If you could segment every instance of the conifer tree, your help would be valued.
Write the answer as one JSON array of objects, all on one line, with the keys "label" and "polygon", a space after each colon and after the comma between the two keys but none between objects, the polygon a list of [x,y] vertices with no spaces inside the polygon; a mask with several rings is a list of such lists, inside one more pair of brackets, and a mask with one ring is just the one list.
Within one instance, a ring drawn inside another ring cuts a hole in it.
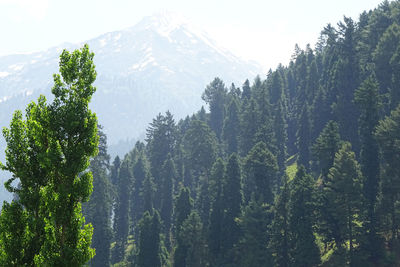
[{"label": "conifer tree", "polygon": [[209,105],[210,113],[210,119],[209,123],[210,127],[215,133],[218,139],[220,139],[222,131],[224,114],[224,110],[225,100],[227,92],[225,85],[221,79],[215,78],[206,88],[202,95],[202,99]]},{"label": "conifer tree", "polygon": [[335,231],[336,239],[335,237],[336,244],[338,248],[345,246],[347,241],[349,242],[349,248],[348,261],[350,262],[350,266],[354,266],[354,257],[353,253],[355,245],[355,242],[359,244],[359,232],[358,225],[362,217],[361,211],[363,198],[362,197],[362,179],[360,167],[355,158],[355,154],[351,150],[351,145],[345,142],[335,156],[333,167],[329,171],[328,178],[326,183],[324,189],[329,204],[329,209],[336,226]]},{"label": "conifer tree", "polygon": [[291,265],[296,266],[317,266],[320,262],[320,256],[319,249],[315,242],[315,237],[313,231],[315,206],[314,197],[314,182],[312,177],[306,173],[305,168],[301,165],[300,165],[296,174],[290,185],[289,220],[288,226],[290,233],[290,249],[289,253],[291,261]]},{"label": "conifer tree", "polygon": [[255,100],[252,97],[249,101],[245,101],[243,105],[240,120],[240,140],[239,142],[240,146],[241,156],[245,156],[251,149],[255,144],[255,138],[259,125],[259,117],[258,106]]},{"label": "conifer tree", "polygon": [[143,215],[143,216],[139,223],[139,238],[138,242],[137,267],[162,267],[161,252],[161,239],[160,241],[161,222],[160,217],[158,212],[155,210],[152,216],[147,210]]},{"label": "conifer tree", "polygon": [[244,188],[245,200],[249,201],[252,193],[254,193],[257,201],[261,200],[262,201],[271,204],[273,200],[272,186],[276,180],[278,168],[276,158],[267,148],[265,144],[260,142],[253,147],[245,159],[245,171],[246,175],[245,177]]},{"label": "conifer tree", "polygon": [[390,233],[391,246],[394,241],[398,239],[398,234],[400,225],[399,210],[398,206],[396,204],[400,198],[399,191],[400,193],[400,172],[398,166],[400,166],[400,161],[399,157],[400,153],[400,105],[384,119],[380,121],[376,129],[375,135],[383,158],[382,167],[383,171],[382,180],[382,212],[387,221],[384,226],[384,230]]},{"label": "conifer tree", "polygon": [[171,225],[171,219],[173,211],[173,190],[174,192],[173,186],[176,175],[174,163],[170,154],[167,157],[167,159],[163,165],[161,174],[162,176],[162,182],[160,190],[161,198],[161,206],[160,213],[162,222],[163,220],[164,226],[163,232],[166,237],[166,244],[168,248],[170,244],[169,241],[169,236]]},{"label": "conifer tree", "polygon": [[238,157],[236,153],[232,153],[228,160],[223,187],[223,194],[222,192],[223,201],[222,201],[224,209],[222,224],[222,241],[221,246],[224,256],[226,265],[233,264],[231,253],[234,246],[238,241],[240,236],[240,228],[237,224],[235,220],[241,215],[241,208],[243,201],[241,173]]},{"label": "conifer tree", "polygon": [[121,167],[119,172],[117,188],[117,199],[116,204],[114,210],[114,236],[116,244],[112,256],[112,263],[116,263],[122,261],[124,257],[124,252],[128,237],[129,229],[129,219],[130,194],[132,182],[132,176],[130,168],[129,158],[125,157],[124,161],[122,162]]},{"label": "conifer tree", "polygon": [[310,125],[309,114],[308,109],[306,104],[302,109],[299,121],[299,127],[296,135],[297,139],[298,157],[298,163],[304,166],[307,170],[309,169],[310,153],[311,136],[310,129]]},{"label": "conifer tree", "polygon": [[361,147],[360,159],[362,172],[364,177],[364,183],[363,191],[366,202],[366,219],[364,228],[367,236],[367,241],[364,245],[364,247],[368,252],[370,260],[376,263],[381,254],[380,250],[383,245],[379,240],[377,235],[378,225],[377,223],[378,219],[376,212],[376,206],[378,198],[378,192],[380,179],[379,162],[379,153],[378,144],[374,134],[375,129],[379,122],[380,104],[379,87],[374,76],[371,76],[362,83],[360,87],[355,93],[355,100],[360,110],[359,127],[359,132]]},{"label": "conifer tree", "polygon": [[135,228],[143,214],[145,205],[143,196],[144,184],[146,179],[149,175],[147,159],[144,153],[140,153],[133,167],[133,172],[134,182],[130,197],[131,201],[130,202],[130,217],[132,221],[133,227]]},{"label": "conifer tree", "polygon": [[223,234],[223,230],[224,206],[222,194],[223,187],[224,181],[224,176],[225,168],[223,160],[219,157],[214,164],[211,172],[210,179],[211,206],[210,221],[208,236],[208,245],[210,256],[210,262],[211,266],[220,266],[222,262],[223,256],[222,252]]},{"label": "conifer tree", "polygon": [[280,193],[275,200],[273,211],[273,219],[271,233],[271,240],[269,246],[273,254],[274,258],[274,266],[283,267],[290,267],[289,248],[289,242],[290,234],[288,226],[289,222],[288,203],[289,205],[289,186],[288,177],[284,175],[283,184]]},{"label": "conifer tree", "polygon": [[253,195],[251,199],[243,211],[238,221],[242,233],[243,233],[236,247],[236,257],[235,261],[238,266],[256,267],[263,266],[273,266],[273,260],[271,251],[268,247],[269,239],[269,235],[268,226],[272,221],[270,208],[268,204],[262,203],[256,200]]},{"label": "conifer tree", "polygon": [[226,150],[227,154],[230,154],[238,151],[238,138],[240,129],[239,114],[239,107],[236,98],[233,98],[230,103],[227,109],[227,113],[224,122],[222,134],[223,138],[226,143],[227,147]]},{"label": "conifer tree", "polygon": [[186,187],[182,187],[176,201],[174,212],[175,212],[175,221],[174,228],[175,226],[175,231],[176,246],[174,254],[174,267],[186,267],[186,257],[188,248],[185,243],[185,235],[181,234],[182,228],[184,222],[189,216],[191,212],[193,205],[192,200],[190,197],[190,190]]},{"label": "conifer tree", "polygon": [[179,239],[182,243],[180,245],[185,247],[184,265],[179,265],[175,264],[176,267],[180,266],[189,267],[200,267],[207,266],[206,247],[206,243],[203,236],[203,226],[200,217],[196,211],[192,211],[188,217],[183,223],[179,232]]},{"label": "conifer tree", "polygon": [[332,167],[334,161],[335,153],[339,150],[341,142],[340,137],[339,131],[339,127],[337,123],[333,121],[329,121],[324,128],[316,140],[312,147],[312,151],[313,157],[317,160],[318,168],[321,172],[323,179],[326,179],[330,168]]},{"label": "conifer tree", "polygon": [[95,250],[96,254],[90,262],[91,266],[110,266],[110,247],[112,235],[111,222],[112,197],[111,186],[108,175],[109,163],[110,156],[107,153],[107,136],[101,131],[102,127],[98,125],[99,133],[99,153],[95,158],[91,160],[90,169],[93,175],[93,192],[90,199],[87,204],[83,206],[83,212],[87,222],[92,224],[94,229],[92,241],[92,246]]}]

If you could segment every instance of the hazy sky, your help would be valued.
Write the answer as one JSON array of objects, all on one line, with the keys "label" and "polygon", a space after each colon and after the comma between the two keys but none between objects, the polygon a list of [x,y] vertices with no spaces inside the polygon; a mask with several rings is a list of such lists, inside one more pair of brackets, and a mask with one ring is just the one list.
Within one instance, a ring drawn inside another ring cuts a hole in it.
[{"label": "hazy sky", "polygon": [[0,55],[29,52],[41,50],[67,42],[81,42],[110,31],[120,30],[134,25],[145,16],[151,15],[161,10],[168,10],[182,14],[188,18],[195,24],[209,33],[216,42],[244,59],[257,61],[266,68],[275,67],[280,62],[287,64],[297,42],[302,48],[308,43],[315,44],[322,28],[328,23],[336,24],[345,15],[357,20],[361,11],[376,8],[381,1],[375,0],[233,0],[203,0],[199,1],[183,0],[72,0],[65,1],[57,0],[0,0]]}]

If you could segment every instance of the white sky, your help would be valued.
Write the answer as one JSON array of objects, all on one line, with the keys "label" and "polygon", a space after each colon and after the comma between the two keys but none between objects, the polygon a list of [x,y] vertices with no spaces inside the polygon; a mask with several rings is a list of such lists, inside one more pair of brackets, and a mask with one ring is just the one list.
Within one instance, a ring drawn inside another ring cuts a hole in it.
[{"label": "white sky", "polygon": [[42,50],[58,45],[64,42],[79,42],[87,40],[107,32],[119,30],[133,26],[144,17],[165,9],[182,14],[188,18],[195,24],[206,31],[218,43],[243,59],[257,61],[265,68],[275,68],[279,62],[287,64],[297,42],[302,48],[308,43],[315,44],[322,28],[328,23],[336,24],[346,15],[358,21],[358,15],[364,10],[372,9],[379,6],[380,0],[248,0],[203,0],[199,1],[187,0],[72,0],[65,1],[57,0],[0,0],[0,56],[15,53],[23,53]]}]

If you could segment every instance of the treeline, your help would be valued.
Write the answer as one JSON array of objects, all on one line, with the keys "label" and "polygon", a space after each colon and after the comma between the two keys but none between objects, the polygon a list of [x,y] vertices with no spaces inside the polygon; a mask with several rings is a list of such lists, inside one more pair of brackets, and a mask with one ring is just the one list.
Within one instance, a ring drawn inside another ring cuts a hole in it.
[{"label": "treeline", "polygon": [[375,10],[361,13],[358,23],[347,17],[335,27],[328,25],[323,29],[315,49],[309,46],[304,50],[297,47],[288,67],[280,65],[264,79],[257,77],[251,84],[247,79],[240,89],[233,84],[228,88],[218,77],[208,85],[202,96],[208,107],[208,112],[203,108],[193,115],[176,123],[171,113],[159,114],[148,127],[146,143],[139,142],[123,159],[116,157],[111,165],[107,156],[105,137],[101,143],[99,156],[93,160],[94,192],[85,209],[86,219],[94,225],[93,245],[97,254],[91,262],[91,266],[209,266],[397,266],[399,262],[400,194],[400,56],[400,1],[384,2]]}]

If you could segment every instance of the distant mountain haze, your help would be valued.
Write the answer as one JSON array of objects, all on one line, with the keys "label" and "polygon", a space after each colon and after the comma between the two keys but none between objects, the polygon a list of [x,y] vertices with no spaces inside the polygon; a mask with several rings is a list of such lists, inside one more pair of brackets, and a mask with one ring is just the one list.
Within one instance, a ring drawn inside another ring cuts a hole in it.
[{"label": "distant mountain haze", "polygon": [[[216,77],[223,79],[228,87],[232,81],[240,87],[246,78],[252,79],[261,72],[262,67],[255,63],[242,60],[217,45],[205,33],[177,14],[164,12],[145,18],[133,27],[120,31],[107,33],[93,39],[77,44],[65,43],[42,52],[4,56],[0,58],[0,127],[8,126],[13,110],[20,109],[24,110],[27,104],[42,94],[51,99],[51,88],[53,84],[52,74],[58,72],[58,58],[63,49],[73,50],[80,47],[84,43],[88,43],[91,51],[95,53],[94,59],[98,75],[95,84],[97,89],[90,106],[97,114],[99,121],[108,137],[108,142],[111,146],[121,144],[121,140],[136,139],[143,135],[148,123],[159,113],[169,110],[177,120],[199,109],[204,103],[201,99],[201,94],[206,86]],[[0,156],[4,161],[4,141],[2,137]]]}]

